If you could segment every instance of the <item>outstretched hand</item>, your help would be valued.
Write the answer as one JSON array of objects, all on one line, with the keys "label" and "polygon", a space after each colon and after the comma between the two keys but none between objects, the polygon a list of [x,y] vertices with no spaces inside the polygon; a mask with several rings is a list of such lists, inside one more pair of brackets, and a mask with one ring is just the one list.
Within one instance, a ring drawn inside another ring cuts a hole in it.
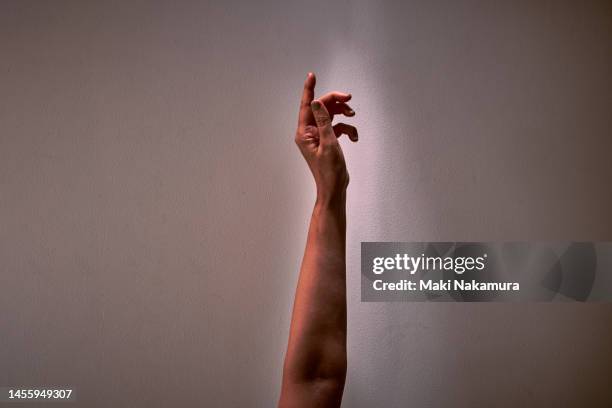
[{"label": "outstretched hand", "polygon": [[351,117],[356,114],[346,103],[352,98],[349,93],[332,92],[314,100],[315,76],[310,72],[304,84],[295,141],[313,174],[317,189],[317,199],[312,212],[294,303],[288,344],[283,369],[283,382],[278,407],[340,407],[346,378],[347,364],[346,341],[347,333],[346,280],[346,193],[349,177],[338,137],[345,133],[353,141],[357,141],[356,127],[342,123],[332,125],[333,116],[340,114]]},{"label": "outstretched hand", "polygon": [[333,115],[341,114],[350,117],[356,114],[347,103],[351,98],[351,94],[339,92],[331,92],[318,99],[314,99],[314,91],[316,80],[314,73],[309,73],[305,82],[300,107],[298,125],[295,140],[314,177],[317,189],[317,201],[327,202],[343,197],[349,182],[349,177],[341,147],[337,140],[342,134],[346,134],[355,143],[358,139],[357,129],[353,126],[343,123],[338,123],[332,126]]}]

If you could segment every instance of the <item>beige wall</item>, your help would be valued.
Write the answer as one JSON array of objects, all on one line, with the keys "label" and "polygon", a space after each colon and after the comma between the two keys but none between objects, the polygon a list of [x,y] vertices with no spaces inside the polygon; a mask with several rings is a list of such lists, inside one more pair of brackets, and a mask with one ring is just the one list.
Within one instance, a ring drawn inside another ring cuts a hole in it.
[{"label": "beige wall", "polygon": [[609,2],[269,2],[43,2],[3,1],[0,10],[0,385],[73,385],[82,407],[159,406],[270,407],[277,399],[292,300],[313,196],[312,181],[292,140],[301,83],[308,69],[318,73],[321,93],[336,88],[352,91],[361,140],[357,145],[344,144],[351,177],[348,216],[349,371],[345,407],[609,406],[612,401],[608,386],[612,371],[612,307],[607,304],[360,304],[359,242],[371,240],[612,240],[611,140],[612,134],[612,8]]}]

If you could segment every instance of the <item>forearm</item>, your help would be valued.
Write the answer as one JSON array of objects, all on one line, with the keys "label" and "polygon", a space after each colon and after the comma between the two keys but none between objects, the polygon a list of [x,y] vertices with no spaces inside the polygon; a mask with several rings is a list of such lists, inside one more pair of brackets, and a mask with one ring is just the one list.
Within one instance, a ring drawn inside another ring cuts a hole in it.
[{"label": "forearm", "polygon": [[346,236],[346,196],[344,191],[332,199],[318,198],[312,213],[305,251],[297,287],[288,348],[285,363],[286,375],[298,381],[330,380],[343,384],[346,371],[346,267],[345,258]]}]

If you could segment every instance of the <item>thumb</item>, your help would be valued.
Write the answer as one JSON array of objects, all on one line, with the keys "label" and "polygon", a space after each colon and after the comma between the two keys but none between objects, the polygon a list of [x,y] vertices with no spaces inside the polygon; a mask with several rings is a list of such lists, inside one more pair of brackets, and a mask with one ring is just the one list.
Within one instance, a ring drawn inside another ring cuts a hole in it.
[{"label": "thumb", "polygon": [[329,113],[324,104],[318,100],[313,100],[311,104],[312,111],[319,131],[319,138],[320,144],[329,144],[336,141],[336,137],[331,124],[331,118]]}]

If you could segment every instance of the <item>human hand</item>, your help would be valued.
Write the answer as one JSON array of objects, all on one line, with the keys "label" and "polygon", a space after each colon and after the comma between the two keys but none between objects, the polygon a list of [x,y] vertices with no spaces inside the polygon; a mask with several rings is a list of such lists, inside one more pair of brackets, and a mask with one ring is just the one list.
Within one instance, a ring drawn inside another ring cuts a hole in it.
[{"label": "human hand", "polygon": [[349,176],[342,151],[337,139],[344,133],[355,143],[358,139],[357,128],[342,122],[332,126],[333,115],[340,114],[350,117],[356,115],[347,103],[351,98],[351,94],[336,92],[331,92],[318,99],[314,100],[314,91],[316,80],[314,73],[309,73],[305,82],[300,106],[298,126],[295,137],[295,141],[306,161],[314,177],[317,189],[317,201],[326,202],[344,197],[349,181]]}]

